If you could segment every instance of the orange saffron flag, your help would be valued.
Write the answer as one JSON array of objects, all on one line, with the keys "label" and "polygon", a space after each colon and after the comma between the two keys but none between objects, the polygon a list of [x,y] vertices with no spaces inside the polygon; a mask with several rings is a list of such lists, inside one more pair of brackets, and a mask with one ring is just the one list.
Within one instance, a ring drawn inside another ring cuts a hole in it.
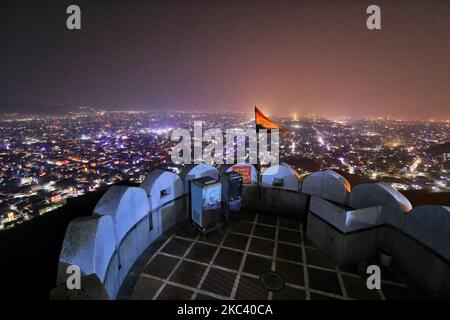
[{"label": "orange saffron flag", "polygon": [[259,108],[255,106],[255,118],[256,128],[257,130],[262,129],[279,129],[281,133],[287,131],[287,129],[275,122],[270,119],[265,115],[263,114]]}]

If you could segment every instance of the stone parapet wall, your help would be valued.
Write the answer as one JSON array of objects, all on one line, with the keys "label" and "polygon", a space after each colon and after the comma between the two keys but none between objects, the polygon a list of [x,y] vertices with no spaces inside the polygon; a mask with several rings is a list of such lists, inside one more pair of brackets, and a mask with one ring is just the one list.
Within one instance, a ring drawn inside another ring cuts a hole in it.
[{"label": "stone parapet wall", "polygon": [[[406,273],[417,279],[418,283],[428,290],[439,293],[449,290],[450,284],[449,260],[450,256],[450,208],[438,206],[421,206],[413,209],[408,200],[387,184],[379,183],[358,185],[352,190],[347,181],[336,173],[329,170],[311,174],[300,183],[297,176],[287,165],[282,165],[283,170],[268,170],[263,185],[251,184],[243,186],[242,199],[242,210],[254,210],[297,219],[307,224],[307,237],[319,248],[341,265],[372,257],[381,249],[390,249],[394,257],[393,263]],[[84,276],[95,275],[102,284],[110,299],[115,299],[120,288],[131,267],[149,245],[167,231],[188,218],[189,209],[189,181],[194,178],[214,175],[218,177],[218,170],[208,165],[201,165],[197,167],[187,167],[180,176],[160,169],[151,171],[140,187],[112,186],[102,197],[93,211],[92,216],[74,219],[68,226],[60,256],[58,271],[58,284],[65,285],[67,265],[75,264],[79,266]],[[274,179],[283,180],[282,184],[272,185]]]}]

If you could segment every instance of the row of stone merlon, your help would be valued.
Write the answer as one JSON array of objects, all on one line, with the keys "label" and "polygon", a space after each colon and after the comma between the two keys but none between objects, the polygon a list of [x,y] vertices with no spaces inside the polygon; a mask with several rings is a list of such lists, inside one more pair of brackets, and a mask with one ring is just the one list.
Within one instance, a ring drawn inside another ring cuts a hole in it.
[{"label": "row of stone merlon", "polygon": [[[179,221],[175,219],[164,219],[162,208],[185,195],[189,180],[207,176],[218,179],[219,171],[210,165],[201,165],[193,167],[188,167],[182,172],[185,177],[184,181],[177,175],[171,172],[159,169],[151,171],[139,187],[123,186],[111,186],[99,201],[94,209],[92,216],[73,219],[67,228],[59,260],[58,273],[58,284],[65,284],[68,275],[66,271],[69,265],[75,265],[79,266],[83,275],[95,274],[104,286],[109,298],[115,298],[124,279],[129,269],[147,246],[164,232]],[[162,195],[162,190],[167,191]]]},{"label": "row of stone merlon", "polygon": [[390,255],[393,267],[411,279],[426,292],[432,296],[450,297],[450,207],[435,205],[426,205],[413,207],[406,197],[386,183],[381,182],[358,184],[351,191],[345,180],[329,170],[312,174],[304,179],[301,190],[311,195],[308,212],[306,236],[315,246],[333,260],[336,265],[342,266],[376,257],[382,250]]},{"label": "row of stone merlon", "polygon": [[[139,187],[111,186],[97,204],[91,217],[74,219],[68,226],[60,256],[60,264],[58,272],[58,283],[64,282],[67,276],[65,268],[71,264],[77,264],[85,275],[95,273],[104,285],[110,297],[115,297],[123,280],[134,261],[151,242],[181,220],[187,218],[187,205],[190,180],[207,176],[218,179],[221,171],[207,163],[194,166],[186,166],[179,175],[168,171],[157,169],[150,172]],[[311,195],[310,209],[323,212],[323,218],[329,220],[345,230],[351,231],[368,224],[387,223],[396,226],[446,257],[450,257],[447,245],[450,233],[449,209],[437,206],[416,207],[405,219],[399,212],[405,213],[411,210],[411,205],[405,197],[387,184],[375,183],[358,185],[351,190],[349,182],[333,171],[327,170],[313,173],[300,182],[294,170],[286,164],[281,164],[266,169],[261,176],[261,186],[298,192]],[[258,175],[254,166],[251,166],[251,182],[256,184]],[[273,186],[273,178],[283,179],[283,186]],[[233,170],[230,166],[223,170]],[[175,201],[181,205],[174,206]]]},{"label": "row of stone merlon", "polygon": [[311,211],[344,233],[379,225],[388,225],[402,231],[450,261],[450,207],[436,205],[424,205],[413,208],[408,199],[398,191],[389,185],[383,182],[365,183],[357,185],[352,189],[346,179],[331,170],[326,170],[311,174],[304,179],[301,189],[303,193],[312,195],[310,206]]},{"label": "row of stone merlon", "polygon": [[[160,209],[189,193],[189,181],[195,179],[208,176],[218,180],[220,173],[218,169],[208,164],[186,166],[179,175],[165,170],[155,169],[149,173],[139,187],[121,186],[111,186],[99,201],[90,217],[74,219],[67,228],[61,252],[58,273],[58,283],[64,283],[67,277],[66,268],[70,265],[78,265],[84,275],[95,274],[105,286],[109,297],[115,297],[119,288],[128,269],[142,251],[138,250],[130,255],[128,252],[119,252],[126,238],[134,236],[136,226],[147,220],[150,227],[150,220],[145,218],[151,213],[153,231],[149,237],[143,237],[142,241],[149,243],[159,236],[179,221],[179,217],[166,217],[167,213],[163,213]],[[286,179],[282,188],[298,191],[298,180],[292,169],[285,164],[267,169],[261,180],[270,186],[274,177]],[[254,166],[251,166],[251,183],[257,183],[257,172]],[[117,276],[110,270],[115,268],[121,269]],[[186,201],[183,207],[186,208],[188,199],[183,199]],[[232,170],[232,166],[228,166],[227,171]],[[142,247],[135,244],[132,248]]]},{"label": "row of stone merlon", "polygon": [[115,230],[116,242],[118,245],[128,232],[134,225],[148,214],[150,210],[150,206],[147,199],[147,195],[144,189],[136,187],[118,186],[112,186],[104,195],[97,204],[94,210],[93,214],[103,216],[107,215],[112,217]]}]

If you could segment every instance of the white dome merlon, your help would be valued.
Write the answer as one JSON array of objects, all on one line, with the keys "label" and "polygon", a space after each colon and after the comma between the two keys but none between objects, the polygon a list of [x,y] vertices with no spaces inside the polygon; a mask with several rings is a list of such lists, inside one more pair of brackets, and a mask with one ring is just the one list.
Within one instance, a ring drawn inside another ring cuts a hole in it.
[{"label": "white dome merlon", "polygon": [[288,164],[282,163],[279,165],[275,165],[270,167],[265,170],[262,174],[261,182],[263,187],[270,187],[279,188],[283,189],[288,190],[298,191],[299,187],[299,182],[298,177],[295,171]]},{"label": "white dome merlon", "polygon": [[382,224],[386,223],[401,229],[402,222],[404,218],[404,213],[408,213],[412,208],[412,206],[408,199],[395,189],[389,185],[383,182],[378,182],[376,183],[366,183],[355,186],[352,190],[350,194],[348,205],[353,208],[359,209],[364,208],[381,205],[383,206],[383,211],[379,223]]},{"label": "white dome merlon", "polygon": [[112,186],[103,196],[97,204],[94,210],[94,214],[101,215],[109,215],[112,217],[116,232],[116,237],[117,243],[120,243],[123,238],[134,225],[149,213],[150,210],[147,195],[144,189],[138,187],[120,186]]},{"label": "white dome merlon", "polygon": [[435,251],[450,261],[450,249],[448,245],[450,242],[450,207],[431,205],[423,205],[414,208],[410,213],[404,223],[403,231],[417,240]]},{"label": "white dome merlon", "polygon": [[172,172],[160,169],[155,169],[148,174],[144,180],[140,185],[140,188],[143,188],[149,198],[150,205],[150,209],[153,210],[161,206],[178,198],[184,194],[184,185],[182,179],[176,174]]},{"label": "white dome merlon", "polygon": [[226,170],[226,172],[229,172],[234,171],[234,167],[246,167],[246,166],[250,167],[250,184],[257,184],[258,180],[258,172],[256,168],[252,164],[246,163],[237,163],[239,164],[230,165]]},{"label": "white dome merlon", "polygon": [[391,186],[383,182],[377,182],[375,183],[368,183],[360,184],[354,187],[350,194],[349,205],[354,208],[363,208],[371,206],[384,205],[389,205],[397,204],[399,208],[402,212],[409,212],[412,208],[410,201],[403,195],[398,191]]},{"label": "white dome merlon", "polygon": [[325,170],[323,171],[315,172],[307,176],[303,181],[302,188],[302,192],[308,194],[313,195],[332,201],[342,204],[345,204],[348,198],[351,188],[350,183],[343,177],[337,173],[331,170]]},{"label": "white dome merlon", "polygon": [[208,176],[214,179],[219,180],[219,170],[213,166],[205,163],[195,165],[190,165],[186,167],[181,171],[180,176],[184,183],[184,190],[185,194],[189,193],[189,181],[191,180]]},{"label": "white dome merlon", "polygon": [[[95,273],[102,282],[104,282],[109,263],[115,251],[115,245],[116,241],[112,218],[109,216],[93,216],[89,217],[78,218],[71,221],[66,231],[59,259],[60,263],[79,266],[83,274],[88,275]],[[67,278],[66,270],[59,270],[58,280]]]}]

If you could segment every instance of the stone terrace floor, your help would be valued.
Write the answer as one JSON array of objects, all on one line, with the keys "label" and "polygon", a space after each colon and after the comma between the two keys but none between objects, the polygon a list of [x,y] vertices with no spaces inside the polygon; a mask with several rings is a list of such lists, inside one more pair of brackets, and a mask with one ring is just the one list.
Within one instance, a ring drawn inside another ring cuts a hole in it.
[{"label": "stone terrace floor", "polygon": [[[241,215],[240,221],[204,236],[198,233],[190,222],[182,223],[174,230],[151,245],[138,260],[130,271],[119,294],[119,299],[236,299],[241,300],[252,299],[313,299],[415,299],[423,297],[418,291],[405,285],[400,276],[390,270],[382,268],[382,279],[381,290],[367,290],[366,280],[358,274],[356,265],[341,269],[335,266],[305,238],[300,222],[276,216],[246,212]],[[277,272],[279,281],[273,284],[282,287],[275,291],[269,291],[260,277],[270,271]]]}]

